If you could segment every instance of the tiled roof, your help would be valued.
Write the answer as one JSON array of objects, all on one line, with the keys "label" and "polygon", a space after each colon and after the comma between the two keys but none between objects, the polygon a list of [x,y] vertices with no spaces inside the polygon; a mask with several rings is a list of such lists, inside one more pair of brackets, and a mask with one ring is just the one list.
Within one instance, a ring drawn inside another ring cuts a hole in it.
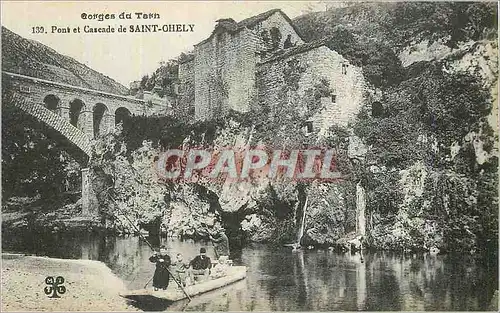
[{"label": "tiled roof", "polygon": [[257,15],[243,20],[238,23],[238,27],[246,27],[251,28],[255,26],[257,24],[265,20],[277,12],[280,12],[284,14],[280,9],[273,9]]},{"label": "tiled roof", "polygon": [[230,33],[234,33],[242,29],[247,28],[252,28],[259,23],[265,20],[271,16],[276,13],[280,13],[285,19],[292,27],[301,39],[302,37],[299,31],[295,26],[291,20],[284,12],[279,9],[273,9],[262,13],[255,16],[250,17],[239,22],[235,22],[232,18],[226,18],[217,20],[217,24],[214,30],[210,36],[206,39],[202,41],[195,45],[196,46],[204,43],[210,40],[214,35],[218,28],[222,28]]},{"label": "tiled roof", "polygon": [[187,54],[181,59],[179,59],[179,64],[187,63],[188,62],[194,60],[195,57],[194,54]]},{"label": "tiled roof", "polygon": [[261,64],[268,63],[281,59],[286,58],[290,56],[308,51],[313,49],[327,44],[330,38],[324,38],[322,39],[302,44],[286,49],[277,50],[275,54],[264,60],[259,63]]},{"label": "tiled roof", "polygon": [[230,32],[234,32],[238,30],[239,28],[239,27],[238,23],[233,20],[235,19],[229,18],[223,18],[225,19],[220,19],[216,21],[217,23],[216,27],[221,27],[229,31]]}]

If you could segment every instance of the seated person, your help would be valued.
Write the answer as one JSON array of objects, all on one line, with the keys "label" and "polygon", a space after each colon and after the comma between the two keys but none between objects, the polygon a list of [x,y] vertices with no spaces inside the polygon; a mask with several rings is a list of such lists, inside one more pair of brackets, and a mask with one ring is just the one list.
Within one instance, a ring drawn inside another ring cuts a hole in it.
[{"label": "seated person", "polygon": [[214,267],[210,276],[212,278],[219,278],[225,276],[226,276],[228,267],[228,260],[227,256],[221,256],[218,261]]},{"label": "seated person", "polygon": [[187,273],[189,266],[189,264],[183,260],[183,257],[181,253],[177,253],[176,259],[173,265],[172,264],[173,273],[172,273],[177,280],[185,287],[187,284]]},{"label": "seated person", "polygon": [[189,268],[188,272],[190,280],[195,283],[195,278],[199,276],[203,276],[203,280],[207,280],[209,276],[211,267],[212,266],[210,258],[206,256],[206,248],[200,248],[200,254],[193,259],[189,264]]}]

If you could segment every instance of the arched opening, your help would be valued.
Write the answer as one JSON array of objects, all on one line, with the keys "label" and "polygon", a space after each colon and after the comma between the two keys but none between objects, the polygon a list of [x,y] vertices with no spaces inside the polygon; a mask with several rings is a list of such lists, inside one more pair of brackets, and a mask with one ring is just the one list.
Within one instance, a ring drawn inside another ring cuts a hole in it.
[{"label": "arched opening", "polygon": [[270,30],[270,34],[272,46],[274,50],[279,49],[282,37],[282,35],[280,31],[277,27],[272,27]]},{"label": "arched opening", "polygon": [[93,113],[93,121],[94,137],[97,137],[104,134],[106,130],[106,123],[105,116],[108,112],[108,108],[103,104],[99,103],[94,106]]},{"label": "arched opening", "polygon": [[[3,149],[13,150],[12,154],[8,154],[2,165],[3,185],[6,198],[13,196],[27,196],[41,197],[41,199],[48,199],[65,191],[70,193],[64,196],[64,201],[70,201],[74,203],[80,198],[81,190],[81,166],[88,164],[89,157],[80,147],[74,139],[67,136],[65,132],[66,125],[54,126],[52,116],[43,114],[39,116],[25,111],[14,105],[2,106],[2,114],[4,118],[2,126],[9,128],[9,137],[2,141]],[[25,162],[29,159],[32,159],[36,151],[36,162]],[[19,145],[28,149],[8,149]],[[18,171],[22,167],[25,171]],[[27,129],[30,135],[26,136]],[[34,147],[31,143],[35,143]]]},{"label": "arched opening", "polygon": [[383,117],[384,115],[384,110],[383,105],[378,101],[376,101],[372,103],[371,108],[371,113],[372,117]]},{"label": "arched opening", "polygon": [[121,107],[115,111],[115,125],[122,123],[124,123],[130,118],[131,114],[131,113],[127,108]]},{"label": "arched opening", "polygon": [[80,118],[81,113],[83,108],[84,108],[84,102],[78,99],[76,99],[70,102],[70,113],[69,111],[70,119],[70,123],[74,126],[82,130],[82,124],[83,124]]},{"label": "arched opening", "polygon": [[43,101],[46,108],[54,112],[58,109],[60,100],[57,96],[50,94],[45,97]]}]

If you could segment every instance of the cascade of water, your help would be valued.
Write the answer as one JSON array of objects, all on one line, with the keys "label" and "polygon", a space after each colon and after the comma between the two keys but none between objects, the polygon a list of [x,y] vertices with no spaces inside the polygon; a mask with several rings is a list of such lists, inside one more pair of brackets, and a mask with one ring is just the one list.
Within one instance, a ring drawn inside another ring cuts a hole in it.
[{"label": "cascade of water", "polygon": [[366,204],[365,191],[360,182],[356,185],[356,234],[359,236],[365,236],[366,230],[366,225],[365,210]]},{"label": "cascade of water", "polygon": [[297,238],[297,244],[300,244],[302,238],[304,234],[305,226],[305,222],[306,212],[308,201],[308,196],[306,196],[306,199],[304,204],[300,226],[299,231]]}]

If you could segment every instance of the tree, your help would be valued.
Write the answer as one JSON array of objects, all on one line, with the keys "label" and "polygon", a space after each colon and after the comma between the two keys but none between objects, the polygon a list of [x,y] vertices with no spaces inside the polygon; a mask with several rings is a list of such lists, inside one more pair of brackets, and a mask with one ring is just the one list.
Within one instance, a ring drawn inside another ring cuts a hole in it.
[{"label": "tree", "polygon": [[2,189],[5,200],[14,195],[27,196],[33,196],[40,195],[44,198],[51,198],[66,190],[69,185],[75,185],[80,179],[80,173],[78,163],[83,161],[85,157],[82,152],[72,145],[54,130],[48,127],[11,105],[4,105],[2,109]]}]

